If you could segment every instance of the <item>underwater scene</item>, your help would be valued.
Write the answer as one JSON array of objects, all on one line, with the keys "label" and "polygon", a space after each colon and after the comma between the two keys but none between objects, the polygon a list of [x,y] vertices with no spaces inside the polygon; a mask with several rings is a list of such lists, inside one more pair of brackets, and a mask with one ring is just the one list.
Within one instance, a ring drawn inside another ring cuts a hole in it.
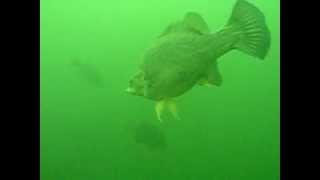
[{"label": "underwater scene", "polygon": [[115,1],[99,0],[40,0],[40,180],[280,180],[280,0],[119,0]]}]

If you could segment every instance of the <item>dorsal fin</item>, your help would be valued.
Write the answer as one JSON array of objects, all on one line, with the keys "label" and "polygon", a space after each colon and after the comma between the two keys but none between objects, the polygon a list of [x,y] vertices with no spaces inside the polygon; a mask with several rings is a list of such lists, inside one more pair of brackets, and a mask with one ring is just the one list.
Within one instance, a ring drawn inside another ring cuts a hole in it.
[{"label": "dorsal fin", "polygon": [[170,24],[164,31],[160,36],[161,37],[172,33],[187,32],[196,34],[200,35],[207,34],[209,33],[209,29],[208,26],[200,14],[193,12],[188,12],[182,21],[175,22]]},{"label": "dorsal fin", "polygon": [[196,30],[202,33],[203,34],[208,34],[209,32],[209,28],[207,24],[203,18],[202,18],[200,14],[193,12],[187,12],[185,16],[183,21],[185,25],[187,28]]}]

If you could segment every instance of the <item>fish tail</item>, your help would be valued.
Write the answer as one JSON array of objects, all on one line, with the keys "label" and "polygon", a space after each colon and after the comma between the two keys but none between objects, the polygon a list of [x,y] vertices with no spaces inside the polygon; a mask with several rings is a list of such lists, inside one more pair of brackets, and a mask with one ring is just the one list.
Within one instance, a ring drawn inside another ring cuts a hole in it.
[{"label": "fish tail", "polygon": [[269,49],[270,45],[270,32],[266,24],[264,15],[258,8],[244,0],[238,0],[235,5],[232,12],[231,16],[225,28],[230,30],[235,36],[236,34],[236,39],[232,47],[233,48],[241,51],[252,56],[260,59],[264,59]]}]

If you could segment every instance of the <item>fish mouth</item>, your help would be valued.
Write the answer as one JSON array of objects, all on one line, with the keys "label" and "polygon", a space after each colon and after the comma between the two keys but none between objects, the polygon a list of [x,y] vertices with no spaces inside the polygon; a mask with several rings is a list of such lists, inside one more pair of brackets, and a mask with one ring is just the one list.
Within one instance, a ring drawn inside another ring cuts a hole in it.
[{"label": "fish mouth", "polygon": [[125,91],[126,93],[137,96],[144,96],[144,94],[138,91],[134,88],[130,87],[128,87]]},{"label": "fish mouth", "polygon": [[134,88],[130,87],[129,87],[124,91],[130,94],[137,94],[136,90]]}]

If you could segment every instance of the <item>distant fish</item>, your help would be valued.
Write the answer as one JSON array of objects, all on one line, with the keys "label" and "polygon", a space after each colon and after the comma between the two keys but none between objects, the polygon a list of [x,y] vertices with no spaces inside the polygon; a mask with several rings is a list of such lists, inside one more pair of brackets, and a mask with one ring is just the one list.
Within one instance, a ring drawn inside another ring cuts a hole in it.
[{"label": "distant fish", "polygon": [[71,61],[71,65],[76,68],[79,72],[80,75],[89,83],[94,86],[100,88],[104,87],[104,83],[103,78],[101,73],[94,65],[87,63],[83,62],[79,59],[72,59]]},{"label": "distant fish", "polygon": [[154,125],[145,121],[143,122],[142,122],[136,127],[135,134],[135,141],[136,143],[145,145],[149,150],[164,150],[167,146],[165,133],[161,130],[161,128]]}]

